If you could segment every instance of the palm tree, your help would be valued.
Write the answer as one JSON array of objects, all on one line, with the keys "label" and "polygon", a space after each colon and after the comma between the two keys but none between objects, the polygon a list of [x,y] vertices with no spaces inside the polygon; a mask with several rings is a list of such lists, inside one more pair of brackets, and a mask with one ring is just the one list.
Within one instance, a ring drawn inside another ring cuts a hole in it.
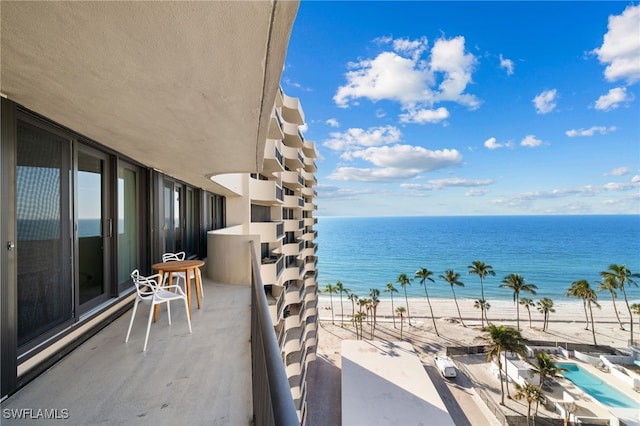
[{"label": "palm tree", "polygon": [[532,373],[540,375],[540,382],[539,389],[542,391],[547,377],[552,378],[557,378],[562,377],[561,373],[567,371],[567,369],[558,366],[555,362],[547,353],[543,352],[538,352],[536,356],[537,366],[532,369]]},{"label": "palm tree", "polygon": [[353,320],[355,313],[355,304],[358,300],[358,295],[352,292],[348,294],[348,298],[352,303],[352,320]]},{"label": "palm tree", "polygon": [[553,300],[545,297],[541,299],[538,303],[537,301],[538,311],[543,314],[544,318],[543,323],[543,327],[542,331],[546,331],[548,327],[548,323],[549,313],[555,312],[555,309],[553,308],[554,304]]},{"label": "palm tree", "polygon": [[395,318],[395,314],[393,298],[393,294],[394,292],[398,292],[398,290],[394,287],[392,282],[388,282],[384,291],[385,292],[389,292],[391,296],[391,305],[393,324],[394,328],[398,328],[396,327]]},{"label": "palm tree", "polygon": [[459,280],[460,274],[456,273],[451,269],[447,269],[443,275],[440,275],[440,277],[447,282],[450,286],[454,297],[454,301],[456,305],[458,312],[461,324],[466,327],[463,321],[457,301],[454,289],[454,285],[464,286],[464,283]]},{"label": "palm tree", "polygon": [[[474,307],[481,310],[481,312],[486,312],[490,308],[490,304],[485,300],[483,299],[479,299],[475,301],[474,302]],[[481,313],[482,324],[481,328],[484,329],[484,319],[485,315]],[[488,324],[488,319],[487,322]]]},{"label": "palm tree", "polygon": [[366,318],[366,314],[364,312],[360,311],[354,314],[354,320],[356,327],[356,335],[357,339],[362,339],[362,323],[365,318]]},{"label": "palm tree", "polygon": [[585,297],[585,291],[589,286],[589,282],[583,279],[572,282],[565,295],[567,296],[574,297],[581,299],[583,303],[583,307],[586,321],[584,330],[589,330],[589,321],[587,309],[587,300]]},{"label": "palm tree", "polygon": [[611,264],[607,271],[600,272],[603,279],[613,279],[616,283],[616,288],[622,290],[631,321],[630,322],[630,345],[634,346],[633,335],[633,323],[632,314],[626,293],[625,284],[630,286],[633,285],[638,286],[638,285],[633,278],[640,278],[640,274],[634,274],[623,265]]},{"label": "palm tree", "polygon": [[406,311],[407,311],[407,315],[409,326],[411,326],[410,313],[407,294],[407,290],[406,287],[411,284],[411,281],[405,273],[401,273],[398,278],[397,281],[401,286],[404,290],[405,298],[407,306]]},{"label": "palm tree", "polygon": [[514,304],[516,304],[517,316],[517,329],[520,330],[519,323],[519,304],[518,306],[519,296],[520,292],[528,292],[535,295],[536,294],[535,289],[537,289],[537,286],[533,284],[528,284],[525,282],[525,278],[518,274],[514,273],[505,277],[502,281],[501,288],[510,288],[513,292],[513,296]]},{"label": "palm tree", "polygon": [[595,330],[595,325],[593,317],[592,308],[592,304],[599,308],[602,308],[597,302],[597,294],[595,290],[589,287],[585,291],[585,298],[587,299],[587,303],[589,310],[591,320],[593,341],[594,341],[594,345],[598,346],[597,345]]},{"label": "palm tree", "polygon": [[372,330],[371,337],[373,340],[374,336],[375,328],[377,324],[377,307],[379,303],[379,298],[380,290],[373,288],[370,291],[371,300],[371,304],[373,315]]},{"label": "palm tree", "polygon": [[425,294],[427,298],[428,304],[430,311],[436,335],[439,336],[437,328],[435,319],[429,297],[427,289],[426,280],[428,280],[435,283],[434,279],[430,277],[434,272],[427,269],[428,268],[421,267],[415,274],[415,278],[420,278],[420,284],[424,286]]},{"label": "palm tree", "polygon": [[587,325],[585,326],[585,330],[589,330],[589,317],[587,314],[589,313],[591,318],[590,322],[591,322],[592,333],[594,345],[597,345],[595,331],[595,327],[593,319],[592,304],[600,308],[600,306],[597,302],[597,295],[594,289],[591,288],[589,282],[583,279],[583,280],[574,281],[569,288],[566,295],[577,297],[582,299],[585,312],[587,319]]},{"label": "palm tree", "polygon": [[329,293],[330,297],[331,312],[332,320],[332,324],[335,324],[334,319],[334,314],[332,298],[332,294],[333,294],[337,292],[337,288],[333,285],[329,283],[325,287],[324,293]]},{"label": "palm tree", "polygon": [[599,286],[598,291],[609,291],[611,296],[614,310],[621,330],[625,330],[625,329],[620,319],[618,311],[616,305],[615,300],[617,296],[616,289],[617,289],[616,280],[613,276],[608,275],[602,277],[603,281],[596,282]]},{"label": "palm tree", "polygon": [[395,311],[398,316],[400,317],[401,325],[400,339],[402,340],[403,332],[404,312],[405,314],[406,310],[403,306],[398,306]]},{"label": "palm tree", "polygon": [[[502,325],[489,324],[488,329],[488,336],[485,336],[485,340],[489,343],[486,353],[486,360],[489,361],[495,359],[498,365],[501,388],[501,400],[500,405],[504,405],[504,393],[503,370],[501,355],[504,351],[504,358],[506,358],[507,351],[523,354],[527,352],[523,342],[526,341],[518,330],[513,328]],[[507,372],[505,364],[505,377]],[[507,381],[507,393],[509,392]]]},{"label": "palm tree", "polygon": [[[633,313],[639,316],[639,321],[640,319],[640,303],[635,303],[630,306],[630,307]],[[639,322],[640,324],[640,321]]]},{"label": "palm tree", "polygon": [[343,293],[349,294],[349,289],[345,288],[342,282],[338,280],[335,287],[337,292],[339,292],[340,296],[341,314],[341,326],[344,327],[344,316],[342,298]]},{"label": "palm tree", "polygon": [[531,307],[535,307],[535,303],[532,299],[528,298],[521,298],[519,302],[519,304],[524,306],[527,310],[528,314],[530,328],[532,328],[531,315],[530,309]]},{"label": "palm tree", "polygon": [[[525,381],[523,386],[517,383],[515,385],[517,392],[513,396],[515,400],[525,399],[527,402],[527,425],[529,425],[530,417],[531,405],[535,402],[537,407],[540,402],[544,402],[545,398],[543,394],[538,387],[530,383]],[[535,418],[536,414],[534,414],[533,421],[534,426],[535,424]]]},{"label": "palm tree", "polygon": [[[488,275],[495,276],[495,273],[491,265],[486,264],[482,261],[476,260],[468,267],[468,273],[478,275],[480,279],[481,287],[481,297],[479,300],[485,301],[484,293],[483,288],[483,281]],[[482,321],[482,326],[484,329],[484,319],[486,319],[485,312],[484,310],[481,311]]]}]

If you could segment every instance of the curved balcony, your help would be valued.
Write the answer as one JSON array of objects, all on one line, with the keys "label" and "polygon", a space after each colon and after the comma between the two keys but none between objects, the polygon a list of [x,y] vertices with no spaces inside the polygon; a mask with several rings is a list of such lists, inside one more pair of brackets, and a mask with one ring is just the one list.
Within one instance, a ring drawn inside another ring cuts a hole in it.
[{"label": "curved balcony", "polygon": [[306,171],[316,172],[317,170],[317,166],[315,162],[312,158],[308,158],[308,157],[304,159],[304,167]]},{"label": "curved balcony", "polygon": [[300,249],[301,243],[302,243],[304,247],[304,241],[290,241],[292,242],[287,242],[282,245],[282,253],[286,256],[296,256],[300,255]]},{"label": "curved balcony", "polygon": [[296,148],[284,145],[282,147],[282,153],[286,166],[291,170],[295,170],[305,168],[305,159],[302,155],[299,148]]},{"label": "curved balcony", "polygon": [[279,285],[281,282],[279,278],[283,270],[284,262],[284,255],[278,255],[276,256],[271,256],[268,258],[262,259],[261,270],[262,281],[266,284],[270,284]]},{"label": "curved balcony", "polygon": [[287,95],[282,92],[282,108],[281,106],[282,117],[286,122],[291,123],[298,125],[304,125],[304,113],[300,103],[299,98],[293,97]]},{"label": "curved balcony", "polygon": [[304,219],[304,226],[309,227],[311,227],[317,223],[317,219],[312,217],[308,217]]},{"label": "curved balcony", "polygon": [[304,180],[301,176],[297,171],[284,171],[281,173],[281,177],[283,185],[293,190],[298,189],[304,187]]},{"label": "curved balcony", "polygon": [[267,137],[271,139],[283,139],[284,135],[281,128],[281,124],[282,120],[280,119],[279,114],[275,108],[272,111],[269,124],[268,136]]},{"label": "curved balcony", "polygon": [[300,230],[300,219],[286,219],[282,222],[284,222],[284,231],[287,232],[299,232]]},{"label": "curved balcony", "polygon": [[301,197],[294,195],[284,195],[283,198],[283,207],[286,208],[300,208],[300,203]]},{"label": "curved balcony", "polygon": [[299,266],[294,264],[284,269],[281,276],[282,281],[285,282],[291,280],[299,280],[300,278],[300,270]]},{"label": "curved balcony", "polygon": [[303,148],[303,138],[299,130],[298,125],[284,122],[283,125],[284,136],[283,141],[285,145],[294,148]]},{"label": "curved balcony", "polygon": [[281,200],[278,199],[278,190],[280,187],[275,180],[265,180],[250,178],[249,180],[251,199],[255,201],[268,203],[274,205],[281,204]]},{"label": "curved balcony", "polygon": [[315,146],[315,142],[309,141],[310,140],[305,140],[303,144],[303,151],[306,157],[313,158],[317,158],[317,151]]},{"label": "curved balcony", "polygon": [[270,173],[281,172],[284,170],[284,160],[281,151],[282,144],[280,140],[268,139],[267,140],[265,147],[263,167],[263,171],[262,172],[266,174]]},{"label": "curved balcony", "polygon": [[273,222],[251,222],[250,227],[250,234],[259,234],[261,243],[273,243],[278,241],[283,238],[284,234],[284,226],[283,222],[279,221]]}]

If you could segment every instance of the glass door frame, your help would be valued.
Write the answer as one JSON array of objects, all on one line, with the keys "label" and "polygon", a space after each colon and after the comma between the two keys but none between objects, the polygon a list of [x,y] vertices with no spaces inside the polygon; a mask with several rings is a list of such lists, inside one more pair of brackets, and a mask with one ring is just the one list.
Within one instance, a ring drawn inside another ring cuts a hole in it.
[{"label": "glass door frame", "polygon": [[[80,320],[80,316],[101,304],[118,295],[117,288],[113,283],[114,271],[116,264],[116,259],[114,255],[114,230],[117,225],[114,221],[115,213],[114,180],[113,165],[115,161],[114,157],[102,150],[96,148],[77,138],[74,142],[74,158],[73,162],[74,188],[74,255],[75,259],[74,266],[74,299],[78,320]],[[102,273],[103,293],[83,303],[80,302],[80,258],[79,215],[79,157],[80,153],[92,156],[102,161],[103,165],[101,184],[101,199],[102,203],[101,210],[100,234],[102,241]]]}]

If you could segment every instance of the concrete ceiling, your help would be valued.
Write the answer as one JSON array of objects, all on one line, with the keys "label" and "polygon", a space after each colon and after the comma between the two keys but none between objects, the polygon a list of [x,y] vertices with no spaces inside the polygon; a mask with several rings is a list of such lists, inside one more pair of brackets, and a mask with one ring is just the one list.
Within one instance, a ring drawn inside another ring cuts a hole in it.
[{"label": "concrete ceiling", "polygon": [[2,0],[1,5],[1,91],[4,96],[34,111],[148,166],[204,189],[217,189],[207,176],[225,173],[257,171],[261,166],[270,115],[278,88],[292,26],[299,5],[298,1],[92,2],[15,2]]}]

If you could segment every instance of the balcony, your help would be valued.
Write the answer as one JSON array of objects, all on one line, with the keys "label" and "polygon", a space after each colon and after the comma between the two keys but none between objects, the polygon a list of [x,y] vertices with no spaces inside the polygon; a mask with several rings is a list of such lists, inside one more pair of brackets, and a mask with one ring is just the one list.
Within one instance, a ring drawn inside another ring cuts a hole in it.
[{"label": "balcony", "polygon": [[282,92],[282,106],[281,111],[282,113],[282,117],[286,122],[291,123],[298,125],[304,125],[304,113],[301,106],[298,98],[288,96]]},{"label": "balcony", "polygon": [[279,186],[275,180],[269,180],[250,178],[250,187],[251,197],[253,200],[268,203],[274,205],[281,204],[281,200],[279,198],[277,193]]},{"label": "balcony", "polygon": [[283,125],[284,137],[283,141],[286,146],[293,148],[303,148],[303,139],[301,133],[299,132],[298,125],[284,122]]},{"label": "balcony", "polygon": [[281,176],[283,185],[291,189],[295,190],[304,187],[304,185],[301,181],[301,177],[299,173],[295,171],[282,171]]},{"label": "balcony", "polygon": [[[142,353],[146,324],[145,317],[148,307],[143,305],[134,323],[129,342],[125,344],[124,340],[131,312],[127,312],[2,403],[2,409],[21,409],[32,407],[67,409],[70,417],[64,424],[209,424],[232,425],[252,423],[252,369],[250,339],[251,319],[247,308],[251,303],[251,289],[250,285],[233,285],[214,283],[203,275],[204,292],[207,296],[203,300],[202,309],[192,308],[192,334],[188,333],[185,318],[185,310],[176,303],[172,310],[172,326],[168,325],[166,312],[163,306],[157,323],[152,324],[147,351]],[[2,423],[10,424],[11,420],[2,419]]]},{"label": "balcony", "polygon": [[265,147],[264,159],[263,166],[263,173],[267,173],[280,172],[284,170],[284,161],[283,156],[280,150],[281,145],[281,141],[271,139],[267,139]]},{"label": "balcony", "polygon": [[252,234],[256,234],[260,236],[261,242],[266,243],[273,243],[279,241],[283,237],[284,233],[284,226],[283,222],[277,221],[279,222],[252,222],[250,225],[250,231]]}]

